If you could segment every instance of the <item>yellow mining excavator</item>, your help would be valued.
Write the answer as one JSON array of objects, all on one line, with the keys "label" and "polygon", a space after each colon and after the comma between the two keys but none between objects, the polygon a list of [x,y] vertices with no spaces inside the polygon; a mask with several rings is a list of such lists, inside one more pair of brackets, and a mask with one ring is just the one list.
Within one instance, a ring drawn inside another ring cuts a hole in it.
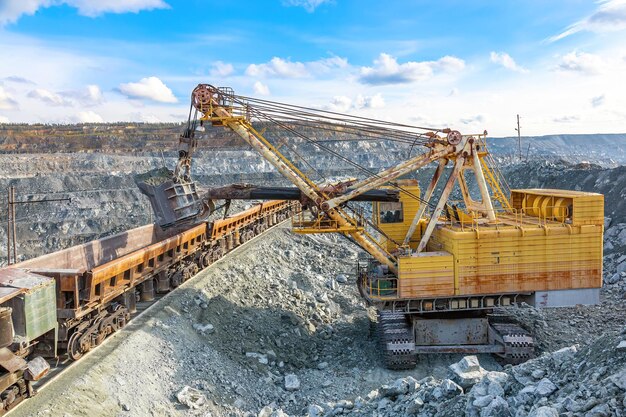
[{"label": "yellow mining excavator", "polygon": [[[364,249],[370,257],[359,260],[356,271],[358,288],[363,298],[378,311],[378,332],[386,366],[392,369],[406,369],[415,366],[418,354],[448,352],[495,353],[511,364],[533,357],[534,345],[532,335],[521,326],[498,312],[523,302],[539,307],[598,303],[602,282],[603,196],[595,193],[549,189],[509,189],[487,148],[486,133],[466,135],[456,130],[424,128],[319,110],[235,95],[232,89],[200,84],[193,90],[189,124],[180,140],[188,149],[181,152],[181,166],[188,166],[188,159],[198,142],[197,135],[209,126],[228,129],[238,135],[299,190],[297,197],[307,210],[293,220],[293,230],[298,233],[340,233]],[[409,153],[405,160],[379,172],[374,172],[359,162],[364,155],[341,155],[336,149],[350,142],[349,137],[364,141],[384,139],[405,143]],[[304,172],[316,169],[293,148],[298,143],[327,152],[355,169],[354,176],[361,178],[348,182],[319,182]],[[176,198],[187,204],[181,212],[175,202],[169,224],[200,213],[210,199],[198,197],[194,187],[191,198],[181,189],[190,187],[188,176],[179,176],[168,189],[170,206]],[[382,198],[372,198],[372,215],[367,219],[350,205],[354,201],[382,190],[396,191]],[[436,165],[433,175],[423,195],[416,179],[409,178],[418,170],[434,169],[426,165]],[[270,134],[271,125],[281,130],[281,134]],[[453,192],[462,197],[457,203],[452,201]],[[325,133],[335,141],[320,139]],[[410,156],[413,149],[422,149],[420,153]]]}]

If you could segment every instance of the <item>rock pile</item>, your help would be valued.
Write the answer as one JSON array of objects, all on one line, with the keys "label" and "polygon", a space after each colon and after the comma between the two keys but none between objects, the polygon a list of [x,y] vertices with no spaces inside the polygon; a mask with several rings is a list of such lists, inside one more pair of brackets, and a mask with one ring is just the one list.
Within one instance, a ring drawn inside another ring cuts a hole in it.
[{"label": "rock pile", "polygon": [[475,356],[468,356],[450,366],[448,378],[438,379],[431,377],[416,380],[410,376],[399,379],[352,401],[345,400],[334,403],[314,405],[303,411],[303,415],[311,417],[344,415],[351,416],[431,416],[448,417],[457,416],[480,417],[571,417],[575,416],[596,417],[625,416],[626,410],[626,327],[621,333],[603,337],[594,343],[582,348],[576,345],[548,353],[518,366],[507,366],[500,372],[483,370]]}]

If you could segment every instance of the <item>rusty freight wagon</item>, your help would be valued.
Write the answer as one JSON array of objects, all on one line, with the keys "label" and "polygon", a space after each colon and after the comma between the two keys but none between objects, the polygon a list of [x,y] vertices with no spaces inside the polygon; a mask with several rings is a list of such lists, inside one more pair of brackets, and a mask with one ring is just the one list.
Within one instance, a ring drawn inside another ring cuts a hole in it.
[{"label": "rusty freight wagon", "polygon": [[43,359],[33,360],[37,354],[52,358],[65,351],[71,359],[76,360],[126,324],[135,310],[137,300],[152,301],[157,293],[165,293],[176,287],[236,247],[269,228],[291,217],[299,208],[299,202],[271,201],[257,204],[246,210],[223,219],[201,223],[185,230],[175,229],[162,230],[156,225],[147,225],[12,265],[0,270],[0,366],[4,372],[0,377],[0,396],[3,400],[2,410],[6,411],[33,392],[29,382],[42,376],[49,369]]}]

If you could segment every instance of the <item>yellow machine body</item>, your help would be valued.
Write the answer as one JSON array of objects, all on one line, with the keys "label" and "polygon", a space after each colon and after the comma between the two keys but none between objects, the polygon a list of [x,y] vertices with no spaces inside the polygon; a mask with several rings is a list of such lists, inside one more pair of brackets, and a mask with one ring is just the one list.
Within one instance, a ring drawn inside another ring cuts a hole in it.
[{"label": "yellow machine body", "polygon": [[[373,280],[368,287],[370,298],[384,300],[407,300],[448,297],[526,293],[541,291],[598,288],[602,287],[603,226],[604,200],[601,194],[574,191],[529,189],[511,191],[512,210],[498,214],[495,221],[486,222],[466,216],[459,219],[441,218],[427,246],[426,251],[398,257],[398,274],[388,282]],[[407,196],[398,203],[374,203],[375,220],[379,228],[395,241],[402,241],[418,208],[417,200]],[[419,240],[426,223],[422,219],[411,240],[412,248]],[[413,194],[420,193],[415,184],[401,184]],[[398,249],[391,240],[384,240],[388,250]],[[403,211],[399,216],[398,209]]]}]

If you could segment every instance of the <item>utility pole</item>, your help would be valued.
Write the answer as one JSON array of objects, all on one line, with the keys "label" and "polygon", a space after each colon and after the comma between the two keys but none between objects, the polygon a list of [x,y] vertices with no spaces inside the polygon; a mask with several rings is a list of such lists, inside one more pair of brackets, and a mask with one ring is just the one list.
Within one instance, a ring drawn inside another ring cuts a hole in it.
[{"label": "utility pole", "polygon": [[521,134],[520,121],[520,117],[518,113],[517,116],[517,127],[515,130],[517,131],[518,137],[518,155],[520,160],[522,159],[521,140]]},{"label": "utility pole", "polygon": [[20,204],[27,204],[49,202],[66,201],[71,202],[71,198],[46,199],[22,201],[15,201],[15,187],[11,185],[8,189],[8,196],[7,201],[8,205],[7,228],[7,264],[12,265],[11,255],[12,253],[13,263],[17,263],[16,246],[16,224],[15,205]]},{"label": "utility pole", "polygon": [[[12,247],[11,243],[15,241],[14,230],[13,226],[15,222],[14,209],[13,201],[14,191],[14,187],[10,186],[7,191],[7,265],[11,264]],[[16,259],[15,252],[13,252],[13,259]]]}]

